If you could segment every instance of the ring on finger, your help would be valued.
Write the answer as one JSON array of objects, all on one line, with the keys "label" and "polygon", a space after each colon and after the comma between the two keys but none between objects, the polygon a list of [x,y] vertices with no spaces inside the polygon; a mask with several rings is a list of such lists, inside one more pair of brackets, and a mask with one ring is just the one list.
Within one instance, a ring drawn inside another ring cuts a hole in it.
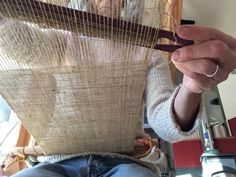
[{"label": "ring on finger", "polygon": [[208,75],[209,74],[203,74],[209,78],[214,78],[217,74],[219,70],[219,66],[220,65],[216,64],[216,68],[214,72],[213,73]]}]

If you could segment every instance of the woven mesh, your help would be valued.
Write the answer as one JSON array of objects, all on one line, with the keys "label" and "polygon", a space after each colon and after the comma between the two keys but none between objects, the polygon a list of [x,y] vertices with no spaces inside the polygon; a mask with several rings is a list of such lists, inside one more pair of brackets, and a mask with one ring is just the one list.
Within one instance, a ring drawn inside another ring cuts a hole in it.
[{"label": "woven mesh", "polygon": [[[59,19],[56,11],[48,11],[49,4],[45,3],[35,8],[34,6],[39,1],[29,0],[0,0],[0,14],[2,18],[0,25],[0,93],[7,101],[20,118],[24,126],[36,140],[46,154],[88,152],[92,151],[101,152],[133,152],[135,136],[142,120],[143,100],[148,64],[151,58],[152,47],[156,41],[157,32],[154,36],[149,35],[149,30],[144,34],[132,33],[123,30],[112,28],[100,23],[101,19],[109,21],[106,17],[100,16],[93,21],[86,20],[80,21],[72,14],[63,13],[63,7],[69,7],[75,9],[112,17],[116,19],[125,20],[155,27],[160,27],[160,2],[156,0],[144,1],[114,1],[112,5],[113,12],[105,12],[101,4],[94,5],[93,0],[89,1],[80,0],[75,3],[64,0],[60,1],[46,1],[60,5],[55,8],[63,14]],[[149,46],[149,48],[141,47],[142,46]],[[81,16],[86,19],[87,16]]]}]

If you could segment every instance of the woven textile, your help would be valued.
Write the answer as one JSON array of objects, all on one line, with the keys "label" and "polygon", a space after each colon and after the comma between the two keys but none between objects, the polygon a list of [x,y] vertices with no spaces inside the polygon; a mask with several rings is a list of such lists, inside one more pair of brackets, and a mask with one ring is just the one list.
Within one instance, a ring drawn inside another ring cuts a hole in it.
[{"label": "woven textile", "polygon": [[[147,72],[147,67],[153,51],[150,49],[131,44],[129,41],[123,42],[114,38],[110,40],[103,36],[111,36],[113,31],[112,29],[101,31],[97,31],[95,36],[82,34],[73,30],[68,25],[67,29],[53,28],[47,25],[54,22],[48,22],[47,16],[38,24],[33,20],[23,20],[20,12],[18,21],[15,16],[9,17],[8,11],[13,11],[15,15],[14,9],[9,9],[12,3],[17,2],[20,7],[23,1],[5,1],[1,1],[5,8],[0,8],[0,14],[2,18],[0,25],[0,93],[7,101],[20,118],[24,126],[36,140],[46,154],[90,152],[120,152],[127,153],[133,151],[136,133],[139,128],[142,121],[143,103],[143,95],[145,87]],[[133,21],[158,26],[158,20],[150,20],[157,12],[158,6],[155,7],[154,1],[150,1],[154,8],[148,11],[152,15],[147,15],[144,7],[151,5],[140,0],[139,6],[143,13],[137,12],[137,18],[131,17]],[[65,1],[61,1],[60,5],[66,6],[68,2],[71,8],[76,8],[73,3]],[[124,36],[129,35],[129,31],[116,31]],[[118,14],[123,18],[127,14],[123,7],[123,13]],[[138,41],[138,35],[133,37]],[[110,33],[110,35],[105,35],[105,33]],[[131,39],[125,37],[124,40]],[[45,21],[45,25],[41,22]]]}]

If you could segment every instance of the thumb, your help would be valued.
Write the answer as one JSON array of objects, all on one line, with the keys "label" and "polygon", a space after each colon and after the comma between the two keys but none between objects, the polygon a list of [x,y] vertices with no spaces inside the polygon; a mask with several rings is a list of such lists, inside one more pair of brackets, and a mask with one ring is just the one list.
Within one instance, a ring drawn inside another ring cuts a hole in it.
[{"label": "thumb", "polygon": [[233,37],[213,28],[206,27],[197,25],[182,25],[177,28],[177,34],[181,37],[185,39],[201,42],[212,40],[220,40],[227,44],[232,49],[235,42]]}]

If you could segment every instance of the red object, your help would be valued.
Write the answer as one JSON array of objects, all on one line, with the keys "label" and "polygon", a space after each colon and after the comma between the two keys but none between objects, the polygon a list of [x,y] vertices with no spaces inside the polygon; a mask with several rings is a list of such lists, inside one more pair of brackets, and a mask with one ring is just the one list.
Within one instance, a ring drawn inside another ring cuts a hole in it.
[{"label": "red object", "polygon": [[200,161],[200,156],[202,155],[203,151],[202,145],[200,140],[196,139],[197,140],[189,140],[176,143],[173,144],[173,148],[174,160],[175,168],[198,168],[201,166]]},{"label": "red object", "polygon": [[228,121],[231,132],[234,137],[236,137],[236,117],[232,119],[231,119]]},{"label": "red object", "polygon": [[231,137],[227,138],[220,138],[214,139],[214,143],[216,144],[214,144],[216,149],[219,149],[221,153],[231,153],[236,154],[236,137]]},{"label": "red object", "polygon": [[[175,168],[199,168],[201,167],[200,158],[203,152],[202,144],[200,139],[195,139],[193,140],[188,140],[176,143],[173,144],[173,148],[174,160]],[[220,150],[221,153],[232,153],[236,154],[236,118],[229,120],[229,125],[233,136],[232,137],[224,138],[218,138],[214,139],[214,143],[215,148]]]}]

